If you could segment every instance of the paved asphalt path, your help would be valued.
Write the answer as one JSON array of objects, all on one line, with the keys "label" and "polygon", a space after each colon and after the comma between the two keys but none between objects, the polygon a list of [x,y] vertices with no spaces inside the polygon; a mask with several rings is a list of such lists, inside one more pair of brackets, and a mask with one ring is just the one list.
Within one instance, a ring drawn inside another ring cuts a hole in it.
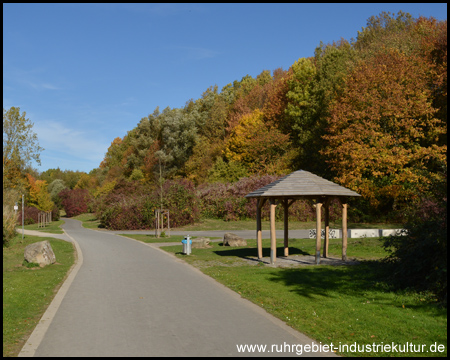
[{"label": "paved asphalt path", "polygon": [[[84,229],[79,221],[65,218],[64,229],[67,235],[78,243],[83,261],[54,315],[36,349],[34,356],[224,356],[262,356],[287,355],[299,356],[295,352],[300,344],[313,344],[312,340],[289,327],[263,310],[181,260],[155,247],[111,233]],[[269,352],[273,345],[283,346],[292,352],[241,353],[237,349],[237,345],[266,345]],[[332,356],[332,353],[308,353],[307,356]]]}]

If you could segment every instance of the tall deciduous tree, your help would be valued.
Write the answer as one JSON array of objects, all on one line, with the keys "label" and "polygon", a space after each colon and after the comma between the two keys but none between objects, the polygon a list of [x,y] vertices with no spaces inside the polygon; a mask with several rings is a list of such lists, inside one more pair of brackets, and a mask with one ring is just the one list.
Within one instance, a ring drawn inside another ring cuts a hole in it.
[{"label": "tall deciduous tree", "polygon": [[28,205],[34,206],[40,210],[45,211],[50,211],[54,208],[54,204],[48,191],[48,186],[46,181],[42,180],[36,180],[31,174],[26,174],[28,179],[29,195]]},{"label": "tall deciduous tree", "polygon": [[288,91],[286,92],[287,104],[285,111],[286,126],[290,128],[290,136],[297,153],[295,167],[319,173],[318,169],[323,170],[319,156],[319,151],[322,145],[320,141],[320,137],[323,133],[323,120],[320,116],[321,112],[319,105],[317,74],[317,70],[312,59],[301,58],[292,65],[291,69],[292,75],[287,80]]},{"label": "tall deciduous tree", "polygon": [[39,146],[37,135],[32,129],[34,124],[30,120],[26,118],[26,112],[20,113],[20,107],[12,107],[7,111],[3,108],[3,177],[4,187],[10,185],[10,181],[8,181],[8,174],[15,169],[22,171],[34,160],[40,165],[40,152],[45,149]]},{"label": "tall deciduous tree", "polygon": [[115,166],[119,166],[121,163],[123,152],[124,152],[123,147],[123,142],[121,138],[117,137],[112,141],[110,146],[103,160],[100,165],[100,168],[111,168]]},{"label": "tall deciduous tree", "polygon": [[437,176],[436,164],[443,164],[446,160],[446,144],[439,143],[440,136],[446,133],[446,124],[436,117],[437,109],[432,106],[431,92],[428,86],[428,66],[422,58],[407,55],[391,48],[388,52],[383,52],[360,63],[347,78],[345,89],[330,108],[329,133],[323,137],[328,141],[328,147],[322,151],[328,158],[328,163],[337,174],[336,180],[343,185],[357,191],[370,201],[372,206],[379,209],[384,205],[400,208],[412,202],[417,191],[426,191],[431,178]]}]

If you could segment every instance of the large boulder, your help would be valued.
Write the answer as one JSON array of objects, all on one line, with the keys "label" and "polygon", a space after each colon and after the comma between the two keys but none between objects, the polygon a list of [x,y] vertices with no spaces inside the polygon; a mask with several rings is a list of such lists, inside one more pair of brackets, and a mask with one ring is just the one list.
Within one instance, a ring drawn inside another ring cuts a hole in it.
[{"label": "large boulder", "polygon": [[225,233],[224,235],[223,242],[223,246],[224,246],[236,247],[247,246],[247,244],[246,240],[240,237],[235,234],[231,233]]},{"label": "large boulder", "polygon": [[38,263],[42,267],[46,265],[52,264],[56,262],[56,258],[49,241],[45,241],[37,242],[29,245],[25,248],[24,255],[25,260],[30,263]]},{"label": "large boulder", "polygon": [[191,247],[194,248],[211,248],[210,243],[210,238],[202,237],[197,237],[199,238],[192,239],[192,243]]}]

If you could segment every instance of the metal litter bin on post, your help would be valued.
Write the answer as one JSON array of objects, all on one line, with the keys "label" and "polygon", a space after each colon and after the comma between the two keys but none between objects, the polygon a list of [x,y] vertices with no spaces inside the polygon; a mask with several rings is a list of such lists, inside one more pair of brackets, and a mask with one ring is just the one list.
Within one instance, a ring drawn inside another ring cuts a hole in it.
[{"label": "metal litter bin on post", "polygon": [[188,255],[190,255],[191,254],[191,250],[192,240],[191,240],[189,235],[188,235],[182,240],[183,248],[183,254]]}]

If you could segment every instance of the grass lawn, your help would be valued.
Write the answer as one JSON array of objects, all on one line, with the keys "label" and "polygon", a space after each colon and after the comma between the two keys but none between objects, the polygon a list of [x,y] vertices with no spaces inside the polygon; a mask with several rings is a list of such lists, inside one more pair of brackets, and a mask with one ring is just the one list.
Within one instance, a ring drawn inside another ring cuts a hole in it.
[{"label": "grass lawn", "polygon": [[82,221],[82,225],[84,228],[93,229],[99,229],[100,227],[100,220],[96,218],[95,214],[91,213],[85,213],[72,217],[77,220]]},{"label": "grass lawn", "polygon": [[[221,243],[212,243],[211,249],[193,249],[190,256],[182,255],[182,245],[161,247],[166,251],[174,254],[218,281],[287,323],[288,325],[322,343],[339,347],[344,350],[337,353],[346,356],[447,356],[447,310],[438,306],[432,295],[403,291],[393,291],[384,279],[387,274],[378,260],[386,255],[377,237],[365,239],[349,239],[348,256],[362,261],[359,265],[345,266],[306,266],[294,268],[274,268],[263,264],[251,265],[243,260],[247,257],[256,257],[256,244],[248,241],[249,246],[244,248],[233,248],[223,247]],[[397,346],[398,352],[374,352],[354,353],[341,346],[346,344],[351,345],[355,343],[359,345],[368,344]],[[314,254],[315,239],[291,239],[290,244],[290,254]],[[329,248],[330,256],[340,257],[339,241],[332,239]],[[400,352],[405,345],[414,350],[407,344],[419,345],[425,352]],[[439,345],[445,345],[445,352],[428,352],[435,343]],[[264,251],[263,256],[269,256],[270,240],[266,239],[263,242]],[[282,255],[283,239],[278,239],[278,256]]]},{"label": "grass lawn", "polygon": [[[226,221],[218,219],[205,219],[200,222],[193,225],[190,225],[174,229],[180,231],[192,231],[215,230],[252,230],[256,229],[256,220],[252,220]],[[401,228],[404,226],[400,224],[372,223],[356,223],[348,222],[348,229],[390,229]],[[297,221],[289,221],[288,226],[289,230],[316,229],[316,221],[303,222]],[[342,226],[341,220],[336,222],[330,222],[330,228],[340,229]],[[262,221],[262,230],[270,230],[270,221]],[[283,221],[276,221],[276,229],[283,229],[284,227]],[[322,223],[322,228],[324,228],[324,223]]]},{"label": "grass lawn", "polygon": [[[172,228],[173,231],[184,231],[225,230],[256,230],[256,220],[225,221],[218,219],[203,219],[198,223],[177,228]],[[403,224],[371,223],[356,223],[348,222],[348,229],[393,229],[402,228]],[[89,213],[85,213],[72,218],[82,221],[83,227],[93,229],[99,229],[100,221],[96,218],[95,214]],[[310,229],[316,229],[316,221],[303,222],[294,221],[289,221],[289,229],[293,230]],[[342,227],[342,223],[339,221],[330,223],[330,228],[341,229]],[[270,230],[270,225],[269,221],[262,221],[262,230]],[[282,220],[281,221],[276,222],[276,229],[283,229],[284,227]],[[321,226],[325,226],[323,222]]]},{"label": "grass lawn", "polygon": [[[63,282],[68,271],[74,262],[74,248],[71,243],[58,239],[25,235],[22,242],[22,235],[18,234],[12,241],[10,246],[3,249],[3,356],[17,356],[29,336],[32,332]],[[49,240],[56,257],[56,263],[42,268],[37,267],[31,268],[22,265],[24,258],[24,249],[28,244],[45,240]]]},{"label": "grass lawn", "polygon": [[[52,221],[51,223],[44,227],[38,227],[38,224],[36,224],[24,225],[24,229],[27,230],[41,231],[44,232],[56,234],[63,234],[64,232],[60,227],[64,222],[63,220],[60,220],[56,221]],[[21,235],[22,230],[22,226],[18,226],[17,229]]]}]

